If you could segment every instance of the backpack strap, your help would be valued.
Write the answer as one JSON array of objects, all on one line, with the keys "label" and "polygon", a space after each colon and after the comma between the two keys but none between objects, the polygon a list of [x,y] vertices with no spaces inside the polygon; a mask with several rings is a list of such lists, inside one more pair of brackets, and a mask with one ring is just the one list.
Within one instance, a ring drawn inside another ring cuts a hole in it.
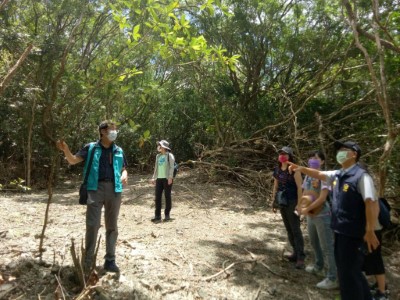
[{"label": "backpack strap", "polygon": [[170,156],[171,152],[168,151],[168,156],[167,161],[168,159],[168,165],[170,161]]},{"label": "backpack strap", "polygon": [[[88,165],[85,176],[83,184],[87,184],[88,177],[90,172],[93,159],[94,155],[94,150],[95,144],[93,144],[93,146],[91,148],[91,154],[89,160]],[[89,148],[90,150],[90,145]]]}]

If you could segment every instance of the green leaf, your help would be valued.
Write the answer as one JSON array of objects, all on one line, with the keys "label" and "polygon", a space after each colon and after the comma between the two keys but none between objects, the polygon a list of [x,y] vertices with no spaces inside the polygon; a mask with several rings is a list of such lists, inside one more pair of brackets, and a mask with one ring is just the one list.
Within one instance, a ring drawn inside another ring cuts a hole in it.
[{"label": "green leaf", "polygon": [[139,32],[140,28],[140,24],[139,24],[135,26],[133,30],[132,36],[135,41],[137,41],[141,36],[141,34]]},{"label": "green leaf", "polygon": [[171,12],[172,11],[178,7],[179,7],[179,2],[175,1],[176,2],[173,2],[169,5],[167,6],[166,10],[167,12]]},{"label": "green leaf", "polygon": [[192,45],[191,48],[196,51],[200,51],[201,50],[201,46],[199,45]]},{"label": "green leaf", "polygon": [[186,17],[183,13],[180,18],[180,25],[184,28],[185,28],[189,29],[191,26],[190,27],[190,23],[187,19],[186,21]]},{"label": "green leaf", "polygon": [[160,22],[160,21],[154,9],[152,8],[147,9],[149,10],[149,12],[153,18],[157,23]]},{"label": "green leaf", "polygon": [[146,130],[143,134],[143,138],[146,140],[150,138],[151,134],[150,136],[150,130]]},{"label": "green leaf", "polygon": [[175,44],[180,45],[185,45],[185,39],[181,37],[177,38],[176,37]]}]

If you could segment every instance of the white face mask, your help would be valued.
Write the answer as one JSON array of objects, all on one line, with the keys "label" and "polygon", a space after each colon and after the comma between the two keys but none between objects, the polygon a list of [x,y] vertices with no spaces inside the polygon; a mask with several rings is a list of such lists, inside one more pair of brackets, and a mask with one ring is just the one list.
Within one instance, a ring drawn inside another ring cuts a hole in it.
[{"label": "white face mask", "polygon": [[116,140],[118,133],[116,130],[110,130],[107,136],[109,140],[113,142],[114,141]]},{"label": "white face mask", "polygon": [[339,150],[336,156],[336,159],[339,164],[342,164],[348,160],[347,153],[348,155],[348,151],[344,150],[340,151]]}]

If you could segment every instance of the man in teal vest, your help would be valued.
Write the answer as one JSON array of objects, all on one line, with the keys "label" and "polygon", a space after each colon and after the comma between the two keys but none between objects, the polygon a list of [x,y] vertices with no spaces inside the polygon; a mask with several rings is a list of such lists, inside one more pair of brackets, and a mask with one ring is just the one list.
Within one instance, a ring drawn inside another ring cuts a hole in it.
[{"label": "man in teal vest", "polygon": [[[106,251],[104,269],[110,272],[119,272],[119,269],[115,262],[115,251],[118,232],[117,222],[121,203],[121,194],[123,187],[127,182],[126,160],[122,149],[114,143],[118,133],[115,123],[108,121],[103,121],[99,126],[100,140],[86,145],[73,156],[67,144],[63,141],[57,141],[58,148],[63,151],[68,162],[72,165],[80,162],[85,161],[83,176],[89,171],[87,182],[88,197],[86,215],[86,234],[85,238],[86,252],[85,264],[84,267],[86,272],[92,269],[95,265],[93,258],[96,245],[98,232],[101,222],[101,213],[103,205],[106,211],[104,212],[106,232]],[[93,157],[90,170],[88,170],[89,161],[91,156]]]}]

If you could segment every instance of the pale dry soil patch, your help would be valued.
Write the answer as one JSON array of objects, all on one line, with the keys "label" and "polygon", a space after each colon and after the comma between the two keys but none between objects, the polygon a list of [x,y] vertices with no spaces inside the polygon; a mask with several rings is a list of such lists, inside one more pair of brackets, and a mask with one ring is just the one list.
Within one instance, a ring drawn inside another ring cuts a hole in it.
[{"label": "pale dry soil patch", "polygon": [[[155,224],[149,222],[154,212],[154,187],[148,183],[148,176],[131,175],[129,184],[124,192],[119,222],[119,240],[117,246],[117,262],[122,272],[118,276],[102,271],[104,251],[104,226],[99,230],[102,237],[97,262],[102,298],[96,295],[95,299],[135,299],[338,299],[339,292],[318,290],[314,285],[322,279],[307,273],[303,270],[296,270],[293,265],[282,258],[287,245],[285,231],[279,214],[274,214],[263,201],[254,199],[250,191],[231,185],[218,185],[200,180],[194,171],[179,173],[173,188],[173,209],[171,213],[172,221]],[[70,252],[71,238],[79,245],[84,237],[85,225],[85,207],[77,204],[77,193],[79,182],[67,180],[55,188],[44,245],[46,249],[41,262],[36,258],[46,207],[47,191],[33,192],[27,194],[5,193],[0,196],[0,299],[55,299],[54,292],[57,287],[62,287],[62,299],[72,299],[79,294],[72,270],[72,260]],[[385,250],[385,259],[392,299],[399,299],[400,271],[400,254],[398,242],[391,242]],[[303,225],[308,264],[313,260],[304,223]]]}]

